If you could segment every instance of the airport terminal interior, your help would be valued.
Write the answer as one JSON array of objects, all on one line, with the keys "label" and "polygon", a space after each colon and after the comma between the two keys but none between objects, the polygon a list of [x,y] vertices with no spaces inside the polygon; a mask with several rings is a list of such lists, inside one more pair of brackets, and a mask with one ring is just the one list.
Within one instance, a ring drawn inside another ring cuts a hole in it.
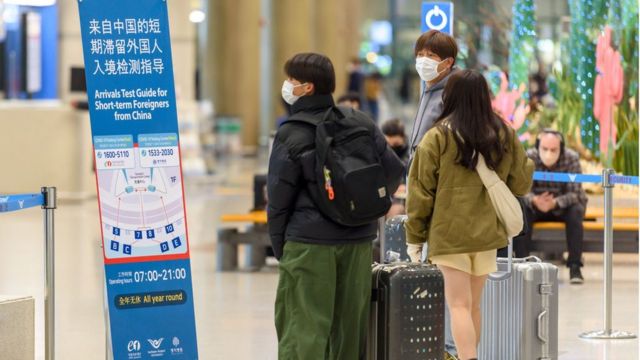
[{"label": "airport terminal interior", "polygon": [[[277,259],[261,239],[269,239],[264,218],[267,170],[273,137],[289,111],[281,93],[285,62],[298,52],[324,53],[334,64],[336,79],[335,100],[346,94],[380,125],[394,118],[405,127],[403,139],[411,136],[424,84],[416,70],[415,42],[425,30],[423,15],[429,2],[418,0],[139,0],[166,4],[168,10],[186,218],[198,359],[278,359],[278,343],[274,315],[279,276]],[[547,359],[572,360],[640,359],[639,339],[583,339],[580,334],[609,327],[637,335],[639,331],[638,193],[638,2],[630,0],[456,0],[439,2],[453,9],[451,31],[458,47],[456,67],[482,72],[492,93],[494,110],[508,120],[526,149],[536,149],[541,130],[551,128],[563,135],[562,146],[579,154],[582,173],[602,178],[603,170],[612,168],[621,178],[610,190],[595,181],[581,183],[588,199],[584,224],[583,283],[577,284],[566,265],[568,255],[563,224],[546,222],[533,228],[534,255],[558,267],[557,353]],[[91,126],[94,109],[90,70],[85,73],[87,43],[79,9],[81,2],[111,3],[104,0],[0,0],[0,213],[0,360],[47,360],[45,295],[45,229],[41,207],[13,211],[3,208],[3,196],[38,193],[43,186],[56,187],[55,234],[55,360],[107,359],[111,348],[109,309],[112,304],[105,281],[105,254],[114,249],[104,236],[101,208],[96,179],[101,171]],[[232,251],[220,239],[232,230],[251,240]],[[605,223],[613,223],[613,255],[605,253]],[[143,355],[121,359],[147,359],[149,342],[141,336]],[[168,351],[180,348],[176,337],[163,340]],[[176,354],[160,353],[157,358],[193,359]],[[129,341],[129,355],[140,351],[141,344]],[[600,79],[612,67],[619,78]],[[171,306],[164,306],[163,317],[172,318]],[[606,273],[609,257],[612,262],[610,284]],[[530,360],[529,355],[499,360]],[[606,304],[608,284],[612,303]],[[573,172],[567,182],[577,183]]]}]

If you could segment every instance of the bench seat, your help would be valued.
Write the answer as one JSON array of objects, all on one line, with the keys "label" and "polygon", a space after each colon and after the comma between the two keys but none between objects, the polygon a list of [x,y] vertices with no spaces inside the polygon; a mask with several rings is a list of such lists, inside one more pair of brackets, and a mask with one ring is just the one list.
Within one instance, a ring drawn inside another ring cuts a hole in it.
[{"label": "bench seat", "polygon": [[[566,245],[565,224],[557,222],[542,222],[534,224],[530,251],[538,251],[543,253],[556,255],[566,251]],[[613,252],[638,253],[639,249],[638,242],[638,232],[639,228],[637,223],[613,223]],[[584,233],[583,252],[603,252],[604,244],[604,223],[600,222],[584,221]]]}]

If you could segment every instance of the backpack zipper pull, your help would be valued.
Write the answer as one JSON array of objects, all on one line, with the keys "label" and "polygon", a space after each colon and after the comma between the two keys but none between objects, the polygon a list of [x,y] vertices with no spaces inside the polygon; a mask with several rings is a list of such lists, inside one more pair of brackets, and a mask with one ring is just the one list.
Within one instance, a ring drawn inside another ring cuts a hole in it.
[{"label": "backpack zipper pull", "polygon": [[323,170],[325,181],[325,190],[327,191],[329,200],[331,200],[331,201],[335,199],[335,195],[333,187],[332,188],[331,174],[330,170],[325,166],[324,165]]}]

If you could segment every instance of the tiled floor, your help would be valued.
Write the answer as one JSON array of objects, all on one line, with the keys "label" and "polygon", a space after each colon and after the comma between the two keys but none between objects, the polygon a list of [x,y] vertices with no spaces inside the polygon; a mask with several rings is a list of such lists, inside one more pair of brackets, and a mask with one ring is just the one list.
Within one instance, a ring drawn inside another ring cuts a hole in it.
[{"label": "tiled floor", "polygon": [[[219,165],[225,171],[209,181],[190,181],[186,189],[192,252],[192,263],[200,357],[205,360],[218,359],[276,359],[276,337],[272,319],[277,273],[273,268],[257,273],[215,273],[215,241],[219,215],[224,212],[244,212],[251,206],[252,196],[251,191],[252,174],[258,170],[253,160],[243,160]],[[57,271],[56,275],[57,305],[57,359],[68,360],[104,359],[103,270],[101,258],[97,205],[93,200],[82,203],[62,203],[57,213]],[[586,283],[582,286],[568,286],[566,269],[561,270],[560,299],[560,360],[638,359],[638,341],[585,341],[578,338],[579,332],[602,328],[602,255],[589,254],[584,272]],[[29,210],[24,212],[0,215],[0,294],[34,295],[42,299],[43,264],[41,214],[39,210]],[[638,255],[615,255],[614,280],[614,328],[638,332]],[[42,336],[38,336],[39,347],[38,354],[42,352]],[[42,321],[37,321],[39,335],[42,328]],[[42,318],[42,312],[38,308],[37,318]]]}]

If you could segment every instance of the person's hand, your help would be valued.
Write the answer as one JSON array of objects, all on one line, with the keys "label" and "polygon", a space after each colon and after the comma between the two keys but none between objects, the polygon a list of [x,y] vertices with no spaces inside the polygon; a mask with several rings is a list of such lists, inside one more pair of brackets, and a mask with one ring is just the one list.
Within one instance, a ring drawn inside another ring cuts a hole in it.
[{"label": "person's hand", "polygon": [[407,252],[410,258],[412,263],[422,263],[423,244],[407,244]]},{"label": "person's hand", "polygon": [[556,208],[557,202],[553,194],[546,192],[540,195],[534,196],[533,200],[533,204],[537,209],[543,213],[547,213]]},{"label": "person's hand", "polygon": [[541,211],[544,206],[544,199],[542,195],[535,195],[532,199],[532,203],[534,207],[535,208]]},{"label": "person's hand", "polygon": [[406,195],[406,185],[404,184],[400,184],[395,194],[394,195],[396,196],[401,195],[399,196]]}]

